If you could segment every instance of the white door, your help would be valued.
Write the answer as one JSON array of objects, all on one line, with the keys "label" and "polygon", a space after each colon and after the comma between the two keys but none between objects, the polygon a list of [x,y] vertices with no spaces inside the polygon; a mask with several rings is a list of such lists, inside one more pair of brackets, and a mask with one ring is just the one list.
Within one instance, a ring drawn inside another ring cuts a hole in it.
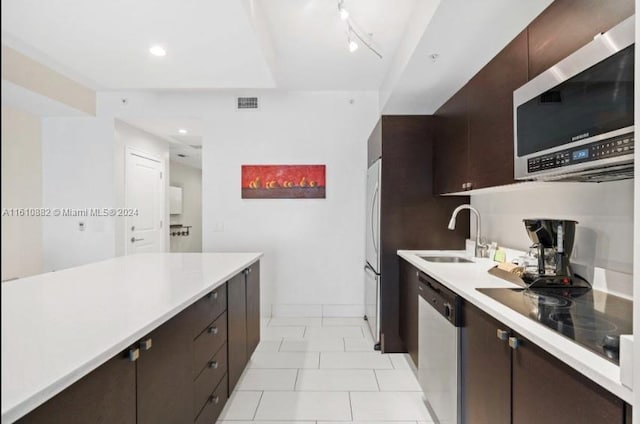
[{"label": "white door", "polygon": [[127,149],[126,156],[125,189],[126,211],[135,211],[135,215],[126,217],[126,250],[126,254],[145,252],[164,252],[164,246],[164,174],[164,165],[159,159],[131,149]]},{"label": "white door", "polygon": [[366,261],[372,267],[376,273],[380,273],[379,255],[380,243],[380,182],[381,160],[379,158],[375,163],[370,166],[367,172],[367,184],[366,239]]}]

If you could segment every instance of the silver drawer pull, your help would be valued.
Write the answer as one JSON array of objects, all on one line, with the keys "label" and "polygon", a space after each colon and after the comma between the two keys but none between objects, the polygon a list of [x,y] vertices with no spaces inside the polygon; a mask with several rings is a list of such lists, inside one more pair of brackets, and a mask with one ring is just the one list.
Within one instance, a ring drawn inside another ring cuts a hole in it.
[{"label": "silver drawer pull", "polygon": [[152,343],[152,338],[148,338],[146,339],[141,341],[139,344],[140,349],[144,351],[147,351],[151,349],[153,344]]},{"label": "silver drawer pull", "polygon": [[213,369],[217,369],[218,368],[218,364],[217,361],[211,361],[208,363],[208,367]]},{"label": "silver drawer pull", "polygon": [[508,340],[509,336],[509,332],[505,330],[499,329],[497,329],[497,338],[502,341],[504,341]]},{"label": "silver drawer pull", "polygon": [[217,291],[216,291],[209,293],[208,297],[210,298],[217,299],[218,299],[219,296]]},{"label": "silver drawer pull", "polygon": [[520,341],[515,337],[509,337],[509,341],[508,342],[510,347],[515,350],[516,349],[519,347],[520,343]]},{"label": "silver drawer pull", "polygon": [[215,396],[211,395],[209,398],[209,402],[217,405],[218,404],[220,399],[219,396]]},{"label": "silver drawer pull", "polygon": [[217,335],[218,333],[218,328],[215,326],[213,326],[208,328],[208,333],[210,334]]},{"label": "silver drawer pull", "polygon": [[131,362],[135,362],[139,358],[140,352],[138,348],[130,348],[127,353],[128,360]]}]

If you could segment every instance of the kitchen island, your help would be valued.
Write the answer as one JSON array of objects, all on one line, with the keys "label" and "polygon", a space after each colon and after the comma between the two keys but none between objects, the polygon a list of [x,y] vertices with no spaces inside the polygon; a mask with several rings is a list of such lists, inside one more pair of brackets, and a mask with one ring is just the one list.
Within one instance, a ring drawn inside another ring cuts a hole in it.
[{"label": "kitchen island", "polygon": [[[255,268],[254,276],[258,278],[260,253],[154,253],[120,257],[61,271],[47,273],[2,284],[2,423],[12,423],[112,359],[131,351],[131,362],[135,361],[141,339],[189,309],[194,309],[194,314],[202,318],[202,307],[195,308],[202,298],[218,299],[218,291],[233,280],[241,281],[242,285],[240,293],[244,296],[249,285],[251,267]],[[223,306],[216,314],[226,319],[227,299],[225,289],[219,293],[224,295]],[[239,310],[247,316],[250,309],[255,316],[256,306],[243,304]],[[151,342],[145,341],[142,350],[151,349]],[[212,334],[218,334],[218,329],[214,326],[208,328]],[[194,341],[194,335],[188,334],[187,340]],[[230,318],[236,312],[229,310]],[[228,332],[225,324],[224,335]]]}]

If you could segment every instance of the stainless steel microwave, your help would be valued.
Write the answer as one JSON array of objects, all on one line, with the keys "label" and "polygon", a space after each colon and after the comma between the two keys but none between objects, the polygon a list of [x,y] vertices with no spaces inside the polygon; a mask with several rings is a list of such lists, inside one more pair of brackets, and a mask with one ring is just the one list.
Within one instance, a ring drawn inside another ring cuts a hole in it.
[{"label": "stainless steel microwave", "polygon": [[593,41],[514,91],[514,173],[516,179],[525,180],[603,181],[633,178],[634,131],[634,15],[607,32],[596,36]]}]

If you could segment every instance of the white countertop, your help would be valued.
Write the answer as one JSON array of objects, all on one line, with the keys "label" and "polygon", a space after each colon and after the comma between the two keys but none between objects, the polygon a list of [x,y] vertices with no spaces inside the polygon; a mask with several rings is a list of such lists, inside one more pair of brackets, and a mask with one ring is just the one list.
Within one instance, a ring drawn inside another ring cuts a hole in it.
[{"label": "white countertop", "polygon": [[412,251],[400,250],[397,254],[420,270],[431,276],[475,306],[502,322],[513,330],[545,350],[628,403],[633,404],[633,391],[620,383],[620,368],[607,360],[554,331],[530,319],[476,290],[478,288],[519,287],[511,283],[491,275],[487,271],[497,264],[488,259],[471,258],[475,263],[440,263],[428,262],[418,257],[418,255],[451,255],[468,257],[465,251]]},{"label": "white countertop", "polygon": [[46,401],[138,340],[260,258],[262,253],[154,253],[121,257],[83,266],[2,283],[2,323],[2,380],[1,397],[2,423],[12,422]]}]

